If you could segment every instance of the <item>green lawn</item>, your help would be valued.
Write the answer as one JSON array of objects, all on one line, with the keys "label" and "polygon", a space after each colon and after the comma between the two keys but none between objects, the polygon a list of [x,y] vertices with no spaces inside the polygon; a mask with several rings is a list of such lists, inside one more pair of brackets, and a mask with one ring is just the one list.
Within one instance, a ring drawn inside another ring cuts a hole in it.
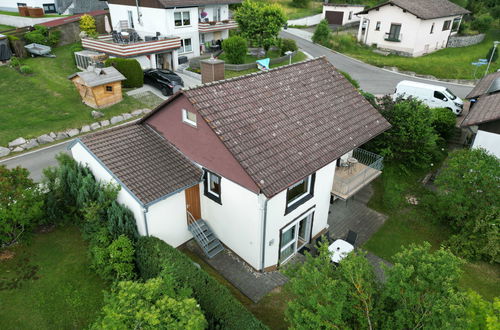
[{"label": "green lawn", "polygon": [[259,2],[268,3],[274,3],[280,5],[283,9],[289,20],[291,20],[314,15],[318,14],[322,12],[322,7],[323,1],[311,1],[311,2],[308,8],[298,8],[294,7],[291,0],[258,0]]},{"label": "green lawn", "polygon": [[103,303],[103,290],[107,290],[107,286],[90,268],[86,244],[82,239],[78,228],[70,226],[56,229],[51,232],[35,234],[31,240],[8,249],[14,253],[14,257],[10,259],[0,259],[0,323],[4,329],[80,329],[85,328],[97,317]]},{"label": "green lawn", "polygon": [[[370,207],[389,216],[382,228],[362,247],[391,262],[394,254],[400,251],[401,247],[414,243],[430,242],[436,250],[451,234],[451,230],[444,225],[433,221],[421,205],[414,206],[406,203],[405,196],[409,195],[416,196],[419,200],[425,194],[425,190],[420,183],[426,172],[419,172],[407,174],[388,164],[384,169],[382,176],[374,182],[375,193],[369,203]],[[464,272],[460,284],[463,289],[473,289],[487,299],[491,300],[495,297],[500,296],[500,288],[498,284],[500,280],[500,265],[481,262],[464,264]]]},{"label": "green lawn", "polygon": [[[446,48],[424,56],[413,58],[403,57],[395,55],[390,55],[386,56],[374,53],[372,48],[356,45],[349,45],[339,48],[334,47],[334,49],[370,64],[381,67],[386,66],[392,66],[404,71],[410,71],[425,75],[432,75],[438,78],[447,79],[474,79],[474,72],[476,67],[470,64],[480,59],[486,58],[489,48],[493,46],[493,40],[500,40],[500,30],[489,32],[483,42],[479,44],[467,47],[455,48]],[[490,73],[500,69],[500,59],[491,65]],[[487,68],[484,66],[478,69],[477,78],[481,78]]]},{"label": "green lawn", "polygon": [[[259,58],[253,55],[247,54],[246,56],[245,54],[244,62],[245,64],[250,63],[255,63],[255,61],[259,60]],[[266,57],[273,58],[281,57],[280,56],[280,52],[276,50],[270,50],[266,53]],[[223,53],[219,55],[218,58],[227,62],[226,55]]]},{"label": "green lawn", "polygon": [[10,30],[15,28],[16,27],[5,25],[0,24],[0,31]]},{"label": "green lawn", "polygon": [[[6,66],[0,67],[0,101],[2,113],[2,119],[0,123],[0,145],[5,145],[10,141],[20,136],[31,138],[53,131],[60,131],[72,128],[77,128],[95,121],[91,116],[92,109],[82,103],[79,93],[68,78],[70,74],[79,71],[74,64],[73,56],[70,50],[72,44],[54,49],[55,58],[49,58],[39,57],[23,59],[23,65],[29,65],[33,70],[33,75],[23,75],[16,70]],[[124,94],[124,100],[116,105],[101,110],[107,118],[122,113],[145,107],[142,103]]]},{"label": "green lawn", "polygon": [[[225,70],[225,77],[226,79],[235,77],[259,71],[259,69],[255,68],[254,69],[250,69],[241,71],[235,71]],[[292,58],[292,63],[294,63],[302,61],[306,59],[307,57],[304,53],[300,52],[299,52],[294,56]],[[288,60],[283,61],[283,62],[271,65],[272,66],[269,67],[274,68],[289,64]]]}]

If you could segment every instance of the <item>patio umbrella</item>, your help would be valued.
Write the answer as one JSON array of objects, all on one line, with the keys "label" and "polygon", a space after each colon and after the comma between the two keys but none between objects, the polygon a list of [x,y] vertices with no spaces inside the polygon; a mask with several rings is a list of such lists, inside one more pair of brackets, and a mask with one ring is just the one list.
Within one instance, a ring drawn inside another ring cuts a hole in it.
[{"label": "patio umbrella", "polygon": [[111,25],[109,21],[109,18],[106,14],[105,19],[105,30],[107,33],[111,33],[112,31]]}]

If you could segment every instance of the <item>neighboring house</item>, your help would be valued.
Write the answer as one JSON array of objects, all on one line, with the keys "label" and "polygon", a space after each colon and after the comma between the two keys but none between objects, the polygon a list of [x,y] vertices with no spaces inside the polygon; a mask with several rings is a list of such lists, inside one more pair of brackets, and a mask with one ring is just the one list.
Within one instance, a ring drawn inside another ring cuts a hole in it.
[{"label": "neighboring house", "polygon": [[447,0],[391,0],[358,13],[361,19],[357,37],[360,42],[406,56],[420,56],[446,47],[450,36],[457,33],[464,14],[471,12]]},{"label": "neighboring house", "polygon": [[44,9],[45,14],[57,13],[62,14],[78,14],[98,10],[102,10],[108,8],[105,2],[98,0],[2,0],[0,3],[0,10],[17,12],[19,6],[39,7]]},{"label": "neighboring house", "polygon": [[329,24],[341,25],[345,25],[361,21],[360,20],[360,17],[356,15],[356,14],[364,10],[365,5],[347,4],[324,4],[323,9],[322,18],[327,20]]},{"label": "neighboring house", "polygon": [[134,212],[140,234],[156,236],[176,247],[194,237],[210,258],[223,249],[219,242],[232,251],[255,269],[263,271],[273,270],[288,260],[303,247],[328,229],[327,222],[332,191],[336,194],[335,182],[340,181],[338,197],[348,198],[380,173],[381,159],[377,158],[378,168],[363,164],[360,157],[357,166],[346,168],[343,159],[359,152],[359,147],[391,126],[325,58],[318,58],[270,70],[214,82],[178,92],[137,123],[89,135],[75,141],[70,147],[73,157],[90,168],[98,180],[117,182],[122,188],[117,198]]},{"label": "neighboring house", "polygon": [[[82,45],[86,48],[107,53],[112,56],[127,57],[134,57],[140,62],[143,69],[152,68],[176,69],[177,65],[187,60],[187,58],[199,56],[203,52],[210,51],[216,48],[220,49],[221,41],[229,37],[229,30],[237,27],[236,23],[229,19],[229,11],[228,4],[241,2],[241,0],[160,0],[139,1],[125,0],[108,0],[111,19],[111,28],[117,32],[134,30],[145,43],[135,43],[123,51],[122,45],[109,45],[110,39],[102,39],[90,42],[84,40]],[[154,41],[166,41],[162,44]]]},{"label": "neighboring house", "polygon": [[466,98],[470,100],[471,104],[469,112],[461,124],[462,127],[469,127],[475,134],[472,146],[474,148],[483,148],[500,158],[500,72],[495,72],[484,77],[467,96]]}]

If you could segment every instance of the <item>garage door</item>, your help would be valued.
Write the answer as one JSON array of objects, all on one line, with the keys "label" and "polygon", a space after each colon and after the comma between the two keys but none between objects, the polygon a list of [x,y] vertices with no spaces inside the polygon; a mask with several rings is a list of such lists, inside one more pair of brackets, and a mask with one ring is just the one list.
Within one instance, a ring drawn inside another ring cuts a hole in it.
[{"label": "garage door", "polygon": [[342,25],[343,17],[343,12],[335,11],[326,11],[325,13],[325,17],[329,24],[331,24]]}]

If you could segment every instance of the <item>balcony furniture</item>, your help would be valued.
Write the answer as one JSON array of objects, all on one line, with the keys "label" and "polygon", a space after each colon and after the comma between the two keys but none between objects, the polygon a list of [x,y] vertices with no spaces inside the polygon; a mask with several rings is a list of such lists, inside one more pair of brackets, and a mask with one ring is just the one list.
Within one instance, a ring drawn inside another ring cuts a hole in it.
[{"label": "balcony furniture", "polygon": [[351,175],[355,167],[358,162],[358,160],[357,159],[353,157],[349,157],[347,160],[348,168],[349,168],[349,172]]},{"label": "balcony furniture", "polygon": [[354,250],[354,246],[346,241],[345,241],[341,239],[336,239],[328,248],[329,251],[332,252],[331,261],[336,264],[340,262],[343,259],[351,252]]},{"label": "balcony furniture", "polygon": [[351,230],[349,230],[345,240],[349,243],[353,245],[354,246],[358,235],[357,234],[357,233]]},{"label": "balcony furniture", "polygon": [[128,29],[129,28],[128,23],[128,21],[126,20],[120,20],[119,23],[120,31],[123,31]]}]

